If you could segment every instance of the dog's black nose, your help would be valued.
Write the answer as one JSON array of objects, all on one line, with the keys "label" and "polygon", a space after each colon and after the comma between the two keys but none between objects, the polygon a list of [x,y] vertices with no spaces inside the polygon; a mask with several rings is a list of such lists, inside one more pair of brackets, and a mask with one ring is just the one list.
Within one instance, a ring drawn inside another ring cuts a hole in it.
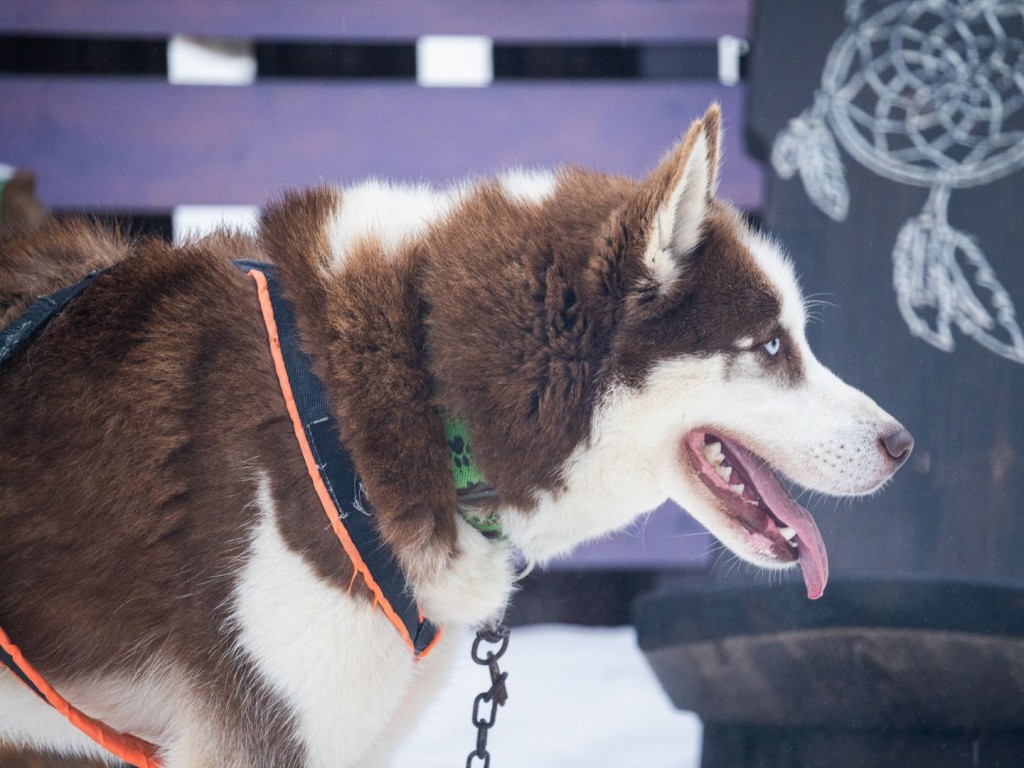
[{"label": "dog's black nose", "polygon": [[897,429],[881,437],[880,441],[886,452],[896,463],[897,468],[905,462],[911,453],[914,445],[914,439],[910,432],[901,426]]}]

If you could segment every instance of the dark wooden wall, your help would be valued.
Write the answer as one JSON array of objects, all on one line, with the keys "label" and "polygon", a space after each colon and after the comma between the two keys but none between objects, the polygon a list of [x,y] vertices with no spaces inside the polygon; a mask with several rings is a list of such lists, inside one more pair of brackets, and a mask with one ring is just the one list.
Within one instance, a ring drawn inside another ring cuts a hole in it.
[{"label": "dark wooden wall", "polygon": [[[769,169],[764,221],[791,250],[807,291],[836,304],[822,309],[823,322],[810,325],[809,337],[820,358],[840,376],[860,387],[905,423],[918,440],[911,460],[886,491],[864,502],[819,505],[818,520],[829,547],[833,574],[944,574],[991,580],[1024,578],[1024,365],[996,356],[956,330],[956,351],[945,353],[912,336],[897,308],[893,284],[892,251],[902,225],[921,211],[929,190],[900,184],[873,174],[840,149],[851,194],[848,220],[837,224],[813,206],[798,179],[782,180]],[[767,162],[775,135],[812,103],[830,47],[846,27],[843,0],[823,0],[812,5],[796,0],[761,2],[751,31],[757,42],[750,61],[749,144],[754,154]],[[975,237],[1018,309],[1024,309],[1024,219],[1021,215],[1024,173],[1018,172],[992,184],[953,192],[949,213],[951,225]]]}]

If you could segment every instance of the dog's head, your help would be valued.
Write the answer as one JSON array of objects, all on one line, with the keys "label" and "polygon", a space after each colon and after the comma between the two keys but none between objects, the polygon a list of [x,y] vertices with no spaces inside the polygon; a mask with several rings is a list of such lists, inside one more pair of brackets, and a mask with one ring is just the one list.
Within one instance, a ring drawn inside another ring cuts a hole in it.
[{"label": "dog's head", "polygon": [[[559,485],[536,494],[536,508],[508,513],[509,535],[527,554],[544,560],[582,541],[620,527],[668,497],[678,502],[741,558],[764,567],[783,568],[801,564],[809,597],[820,596],[828,574],[826,550],[811,514],[795,502],[778,475],[815,492],[835,496],[867,495],[882,486],[907,458],[914,442],[908,432],[868,397],[838,379],[817,361],[805,338],[806,306],[790,263],[775,243],[749,227],[735,210],[714,198],[720,150],[720,114],[714,106],[686,135],[649,177],[625,191],[603,219],[601,233],[591,233],[605,257],[593,257],[575,279],[572,301],[600,305],[602,296],[614,306],[601,312],[582,309],[573,323],[603,323],[607,332],[580,388],[594,390],[585,437],[559,466]],[[566,424],[578,415],[566,410]]]}]

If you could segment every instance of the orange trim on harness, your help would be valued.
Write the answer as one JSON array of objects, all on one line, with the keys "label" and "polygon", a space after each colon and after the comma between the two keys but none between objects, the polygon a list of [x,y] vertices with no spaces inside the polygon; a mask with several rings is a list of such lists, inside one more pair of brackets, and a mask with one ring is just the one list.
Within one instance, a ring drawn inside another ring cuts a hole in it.
[{"label": "orange trim on harness", "polygon": [[11,657],[20,670],[32,683],[50,705],[73,725],[106,750],[120,759],[138,768],[161,768],[156,758],[158,747],[137,737],[117,731],[103,723],[85,714],[66,701],[60,694],[56,692],[25,658],[18,647],[14,645],[4,631],[0,628],[0,645]]},{"label": "orange trim on harness", "polygon": [[273,362],[289,416],[304,459],[309,476],[336,535],[356,571],[364,580],[374,596],[374,605],[379,606],[416,658],[424,658],[433,649],[441,635],[440,627],[432,642],[417,657],[414,642],[401,618],[396,613],[372,575],[345,527],[338,510],[329,492],[325,486],[307,439],[294,397],[284,360],[270,296],[269,288],[265,274],[252,268],[247,274],[257,283],[259,303],[268,334]]}]

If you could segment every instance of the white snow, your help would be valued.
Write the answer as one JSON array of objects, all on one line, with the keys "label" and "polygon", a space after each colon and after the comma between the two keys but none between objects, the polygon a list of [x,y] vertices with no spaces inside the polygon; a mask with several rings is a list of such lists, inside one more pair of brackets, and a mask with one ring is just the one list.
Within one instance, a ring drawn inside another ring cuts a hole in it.
[{"label": "white snow", "polygon": [[[699,768],[702,724],[694,713],[675,710],[637,647],[635,631],[631,627],[591,628],[557,625],[513,628],[509,649],[499,664],[508,674],[509,702],[498,711],[497,721],[487,740],[494,768],[563,768],[568,765],[607,768],[637,765],[653,768]],[[475,695],[490,685],[487,669],[469,660],[470,638],[466,636],[452,680],[396,755],[394,765],[440,768],[465,765],[467,753],[475,746],[476,730],[469,720]]]}]

